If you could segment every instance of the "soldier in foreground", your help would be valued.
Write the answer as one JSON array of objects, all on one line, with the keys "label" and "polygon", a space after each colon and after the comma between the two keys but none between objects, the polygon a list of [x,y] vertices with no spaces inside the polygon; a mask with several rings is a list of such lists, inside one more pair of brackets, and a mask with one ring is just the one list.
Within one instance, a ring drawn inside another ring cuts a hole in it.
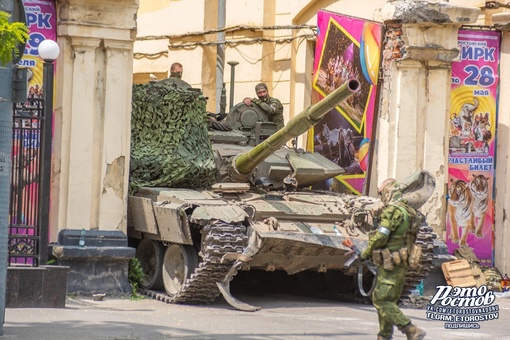
[{"label": "soldier in foreground", "polygon": [[249,106],[253,103],[257,104],[262,110],[266,112],[270,121],[276,124],[278,130],[284,127],[283,111],[283,107],[281,103],[278,99],[269,96],[267,84],[263,83],[256,84],[255,90],[258,98],[251,98],[247,97],[243,100],[245,105]]},{"label": "soldier in foreground", "polygon": [[404,284],[404,278],[409,267],[414,268],[419,267],[419,257],[417,247],[413,247],[416,237],[417,230],[413,229],[416,211],[406,203],[402,196],[401,188],[395,179],[387,179],[379,186],[378,193],[384,205],[380,215],[380,221],[379,228],[370,233],[368,247],[362,251],[361,256],[363,260],[370,259],[378,266],[378,273],[375,288],[372,294],[373,304],[377,310],[379,321],[379,327],[378,340],[392,339],[394,324],[403,333],[407,335],[407,339],[423,339],[426,334],[423,330],[412,324],[410,319],[398,308],[397,303],[401,295]]}]

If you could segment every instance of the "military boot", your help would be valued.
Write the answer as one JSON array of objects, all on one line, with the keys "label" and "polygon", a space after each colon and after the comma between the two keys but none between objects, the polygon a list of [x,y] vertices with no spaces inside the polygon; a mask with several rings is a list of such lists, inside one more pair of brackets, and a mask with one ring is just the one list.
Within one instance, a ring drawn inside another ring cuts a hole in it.
[{"label": "military boot", "polygon": [[425,338],[426,332],[414,325],[410,322],[410,323],[403,327],[399,327],[399,330],[407,336],[407,340],[420,340]]},{"label": "military boot", "polygon": [[379,334],[378,335],[377,340],[392,340],[392,336],[391,335],[387,337],[383,336]]}]

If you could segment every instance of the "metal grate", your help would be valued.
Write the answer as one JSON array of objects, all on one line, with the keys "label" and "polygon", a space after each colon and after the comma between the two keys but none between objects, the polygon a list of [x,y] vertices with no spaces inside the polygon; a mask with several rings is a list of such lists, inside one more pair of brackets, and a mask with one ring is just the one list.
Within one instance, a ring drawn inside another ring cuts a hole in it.
[{"label": "metal grate", "polygon": [[24,105],[15,104],[13,111],[12,177],[10,199],[10,218],[8,247],[9,253],[9,266],[19,265],[24,266],[39,266],[39,259],[40,236],[38,211],[39,207],[38,192],[40,180],[41,158],[41,129],[43,122],[43,116],[44,100],[37,98],[30,98]]}]

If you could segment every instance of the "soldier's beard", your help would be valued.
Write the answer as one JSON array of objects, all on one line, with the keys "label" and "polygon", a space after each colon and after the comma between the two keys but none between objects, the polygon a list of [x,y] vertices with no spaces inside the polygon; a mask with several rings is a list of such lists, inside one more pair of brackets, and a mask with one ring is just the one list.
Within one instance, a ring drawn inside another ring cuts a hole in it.
[{"label": "soldier's beard", "polygon": [[262,102],[266,102],[268,100],[268,96],[267,95],[265,96],[258,96],[259,100],[264,101]]}]

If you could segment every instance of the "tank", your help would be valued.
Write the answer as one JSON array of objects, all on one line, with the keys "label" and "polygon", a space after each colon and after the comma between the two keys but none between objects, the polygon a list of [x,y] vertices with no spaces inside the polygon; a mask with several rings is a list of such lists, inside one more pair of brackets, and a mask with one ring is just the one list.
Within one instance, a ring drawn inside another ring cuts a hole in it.
[{"label": "tank", "polygon": [[[322,190],[313,190],[309,187],[344,173],[342,168],[318,153],[311,153],[286,144],[304,133],[341,102],[359,90],[360,84],[356,79],[351,79],[319,102],[300,113],[278,131],[259,107],[248,107],[241,103],[232,108],[224,124],[214,122],[215,130],[208,131],[217,171],[215,183],[206,188],[141,187],[128,199],[128,234],[146,275],[141,285],[143,293],[169,303],[206,304],[213,302],[221,293],[234,308],[245,311],[256,311],[258,307],[246,304],[234,298],[230,292],[230,282],[240,272],[282,272],[297,276],[306,290],[319,274],[332,293],[351,293],[356,296],[355,285],[362,286],[369,276],[367,267],[359,265],[345,266],[351,257],[350,250],[342,242],[350,238],[358,248],[363,249],[367,245],[368,234],[376,225],[375,213],[383,205],[377,198],[343,194]],[[426,171],[418,171],[402,183],[405,198],[418,208],[430,198],[435,186],[434,178]],[[431,228],[424,222],[417,242],[422,246],[422,270],[408,273],[405,292],[409,292],[423,279],[431,267],[434,235]]]}]

